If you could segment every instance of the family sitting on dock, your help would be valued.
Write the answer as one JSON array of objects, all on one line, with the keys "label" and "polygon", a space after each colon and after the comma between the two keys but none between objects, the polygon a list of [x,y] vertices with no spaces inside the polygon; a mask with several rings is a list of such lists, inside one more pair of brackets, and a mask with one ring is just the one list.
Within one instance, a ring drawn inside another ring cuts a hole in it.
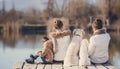
[{"label": "family sitting on dock", "polygon": [[63,29],[64,23],[60,20],[59,19],[54,21],[54,27],[55,31],[49,33],[49,38],[46,36],[42,38],[43,46],[43,47],[42,51],[38,51],[34,54],[36,55],[30,55],[30,58],[26,59],[26,62],[29,63],[34,63],[37,58],[39,57],[41,58],[43,62],[41,63],[45,64],[49,64],[53,63],[60,62],[64,63],[65,66],[80,65],[84,66],[93,64],[94,63],[98,63],[100,64],[108,62],[109,59],[108,50],[110,40],[110,36],[103,27],[103,23],[101,19],[97,19],[97,18],[93,21],[92,25],[93,35],[91,36],[89,40],[84,37],[85,35],[85,33],[83,29],[78,28],[73,30],[73,35],[71,40],[71,32],[68,28],[67,30]]}]

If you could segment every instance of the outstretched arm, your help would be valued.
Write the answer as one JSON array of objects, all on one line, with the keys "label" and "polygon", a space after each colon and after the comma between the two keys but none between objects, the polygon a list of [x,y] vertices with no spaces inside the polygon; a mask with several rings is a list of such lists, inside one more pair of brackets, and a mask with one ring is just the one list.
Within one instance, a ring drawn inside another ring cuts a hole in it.
[{"label": "outstretched arm", "polygon": [[71,34],[71,31],[69,30],[65,30],[65,31],[57,33],[56,32],[52,32],[49,34],[50,38],[56,38],[54,39],[62,38],[63,37]]}]

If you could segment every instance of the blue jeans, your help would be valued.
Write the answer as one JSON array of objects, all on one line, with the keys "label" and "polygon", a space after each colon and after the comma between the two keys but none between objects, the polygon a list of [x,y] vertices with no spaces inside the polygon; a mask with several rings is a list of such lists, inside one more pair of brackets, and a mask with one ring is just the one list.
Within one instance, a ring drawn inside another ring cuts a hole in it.
[{"label": "blue jeans", "polygon": [[[49,62],[47,62],[45,57],[41,57],[41,59],[44,65],[45,64],[52,64]],[[40,56],[35,55],[34,58],[35,59],[36,59]]]},{"label": "blue jeans", "polygon": [[93,66],[94,65],[102,65],[100,64],[105,65],[113,65],[108,61],[104,63],[95,63],[91,62]]},{"label": "blue jeans", "polygon": [[51,62],[47,62],[45,58],[46,57],[41,57],[43,63],[46,64],[51,64]]}]

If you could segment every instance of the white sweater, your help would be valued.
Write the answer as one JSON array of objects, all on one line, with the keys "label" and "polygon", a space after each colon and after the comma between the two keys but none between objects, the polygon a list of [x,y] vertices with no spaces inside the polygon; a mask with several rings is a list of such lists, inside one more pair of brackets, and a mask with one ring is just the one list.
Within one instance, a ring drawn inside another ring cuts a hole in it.
[{"label": "white sweater", "polygon": [[107,61],[108,61],[109,57],[108,53],[108,49],[110,40],[110,35],[107,33],[103,34],[101,34],[92,36],[90,39],[90,43],[88,48],[88,52],[90,57],[90,60],[94,63],[103,63]]},{"label": "white sweater", "polygon": [[65,36],[62,38],[57,39],[58,49],[59,50],[55,53],[54,58],[55,60],[59,61],[63,61],[66,54],[67,49],[69,45],[70,37],[71,36]]},{"label": "white sweater", "polygon": [[[59,38],[55,40],[53,38],[53,44],[55,48],[56,46],[57,50],[57,51],[54,55],[54,60],[59,61],[63,61],[66,54],[67,49],[69,45],[70,39],[70,35],[66,35],[66,36]],[[66,31],[67,30],[62,31],[60,30],[56,30],[56,34],[62,32]]]}]

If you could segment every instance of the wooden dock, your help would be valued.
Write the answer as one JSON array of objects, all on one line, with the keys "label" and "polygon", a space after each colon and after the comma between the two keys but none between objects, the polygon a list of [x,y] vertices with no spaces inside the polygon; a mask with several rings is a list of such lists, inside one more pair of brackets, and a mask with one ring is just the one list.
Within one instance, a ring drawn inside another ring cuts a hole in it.
[{"label": "wooden dock", "polygon": [[118,69],[114,66],[109,64],[101,65],[100,64],[88,66],[86,67],[84,67],[80,66],[82,67],[78,66],[73,66],[69,67],[67,66],[63,66],[63,64],[62,63],[56,64],[57,63],[53,64],[29,64],[24,62],[22,63],[23,62],[19,62],[15,64],[12,69]]}]

